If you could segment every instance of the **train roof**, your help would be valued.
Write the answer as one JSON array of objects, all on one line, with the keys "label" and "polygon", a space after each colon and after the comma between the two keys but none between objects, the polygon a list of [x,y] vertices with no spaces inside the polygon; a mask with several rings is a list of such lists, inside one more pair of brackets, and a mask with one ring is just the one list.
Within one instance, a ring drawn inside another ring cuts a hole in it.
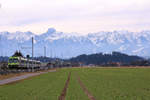
[{"label": "train roof", "polygon": [[22,57],[16,57],[12,56],[8,58],[11,59],[20,59],[26,61],[27,61],[27,60],[32,62],[32,61],[36,62],[40,62],[40,61],[29,59]]},{"label": "train roof", "polygon": [[18,59],[20,57],[15,57],[11,56],[11,57],[8,58],[10,59]]}]

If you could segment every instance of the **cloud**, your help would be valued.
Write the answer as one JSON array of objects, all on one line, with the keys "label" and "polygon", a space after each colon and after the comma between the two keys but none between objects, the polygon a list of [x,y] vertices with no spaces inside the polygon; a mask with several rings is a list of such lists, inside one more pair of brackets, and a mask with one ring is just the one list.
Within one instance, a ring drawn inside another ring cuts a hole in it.
[{"label": "cloud", "polygon": [[0,10],[0,30],[4,30],[13,31],[19,29],[19,31],[24,31],[29,30],[37,33],[41,33],[44,29],[46,31],[48,27],[54,27],[59,30],[69,32],[75,31],[76,32],[86,33],[94,31],[122,29],[126,29],[138,31],[138,30],[149,29],[150,25],[149,16],[150,18],[150,1],[148,0],[60,0],[8,0],[1,0],[0,4],[4,4]]}]

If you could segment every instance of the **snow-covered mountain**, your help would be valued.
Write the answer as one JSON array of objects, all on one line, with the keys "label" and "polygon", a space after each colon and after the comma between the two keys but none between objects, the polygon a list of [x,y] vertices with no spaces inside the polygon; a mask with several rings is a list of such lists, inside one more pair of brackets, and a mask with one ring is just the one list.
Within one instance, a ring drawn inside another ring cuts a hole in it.
[{"label": "snow-covered mountain", "polygon": [[10,56],[17,50],[18,50],[22,51],[24,55],[29,54],[31,54],[31,38],[34,37],[34,46],[35,56],[43,56],[44,54],[44,45],[46,48],[47,56],[58,57],[69,57],[76,56],[82,54],[88,54],[95,53],[99,52],[110,53],[113,51],[117,51],[129,54],[143,56],[150,56],[150,51],[149,53],[150,47],[150,31],[135,32],[123,31],[104,32],[90,33],[87,35],[78,35],[75,33],[68,33],[58,32],[53,28],[49,28],[48,31],[40,35],[35,35],[34,33],[30,32],[20,32],[18,31],[14,33],[6,32],[0,32],[0,55],[6,56],[4,55]]}]

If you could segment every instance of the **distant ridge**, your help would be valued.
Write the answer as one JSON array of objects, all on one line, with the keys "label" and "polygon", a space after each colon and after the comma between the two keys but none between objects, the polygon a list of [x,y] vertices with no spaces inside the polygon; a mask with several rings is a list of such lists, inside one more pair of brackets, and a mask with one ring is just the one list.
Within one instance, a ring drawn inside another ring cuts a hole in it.
[{"label": "distant ridge", "polygon": [[35,41],[34,42],[35,52],[35,56],[43,56],[43,50],[44,46],[46,46],[47,52],[47,56],[51,57],[61,57],[68,58],[77,56],[83,54],[89,54],[101,52],[107,53],[111,53],[112,51],[116,51],[121,52],[132,55],[145,56],[150,56],[150,51],[149,53],[150,47],[150,31],[132,32],[126,31],[122,31],[102,32],[92,33],[85,35],[79,35],[76,33],[69,33],[59,32],[55,29],[53,28],[49,28],[48,31],[40,35],[37,35],[29,31],[27,32],[22,32],[18,31],[13,33],[7,32],[0,32],[0,55],[7,56],[11,56],[16,50],[20,50],[24,55],[30,54],[31,56],[31,50],[29,49],[22,49],[22,47],[31,47],[31,37],[34,37]]}]

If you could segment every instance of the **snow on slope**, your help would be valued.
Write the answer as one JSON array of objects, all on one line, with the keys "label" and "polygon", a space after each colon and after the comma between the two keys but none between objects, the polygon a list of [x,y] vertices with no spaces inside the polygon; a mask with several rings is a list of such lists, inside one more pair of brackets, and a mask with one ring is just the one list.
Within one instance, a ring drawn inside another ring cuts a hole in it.
[{"label": "snow on slope", "polygon": [[42,56],[43,54],[43,47],[46,46],[47,48],[47,55],[50,56],[59,56],[70,57],[85,53],[87,54],[99,52],[107,52],[118,51],[123,52],[129,54],[133,54],[142,56],[146,56],[150,55],[150,31],[135,32],[123,31],[103,32],[91,33],[87,35],[83,36],[79,35],[76,33],[68,33],[58,32],[53,28],[49,28],[48,31],[40,35],[36,35],[31,32],[20,32],[18,31],[14,33],[4,32],[0,32],[0,46],[3,48],[0,48],[3,52],[6,51],[8,56],[12,55],[13,52],[18,49],[22,51],[25,55],[30,53],[32,52],[26,52],[31,50],[23,50],[19,47],[22,46],[31,46],[31,37],[34,37],[35,41],[35,55],[38,56]]}]

